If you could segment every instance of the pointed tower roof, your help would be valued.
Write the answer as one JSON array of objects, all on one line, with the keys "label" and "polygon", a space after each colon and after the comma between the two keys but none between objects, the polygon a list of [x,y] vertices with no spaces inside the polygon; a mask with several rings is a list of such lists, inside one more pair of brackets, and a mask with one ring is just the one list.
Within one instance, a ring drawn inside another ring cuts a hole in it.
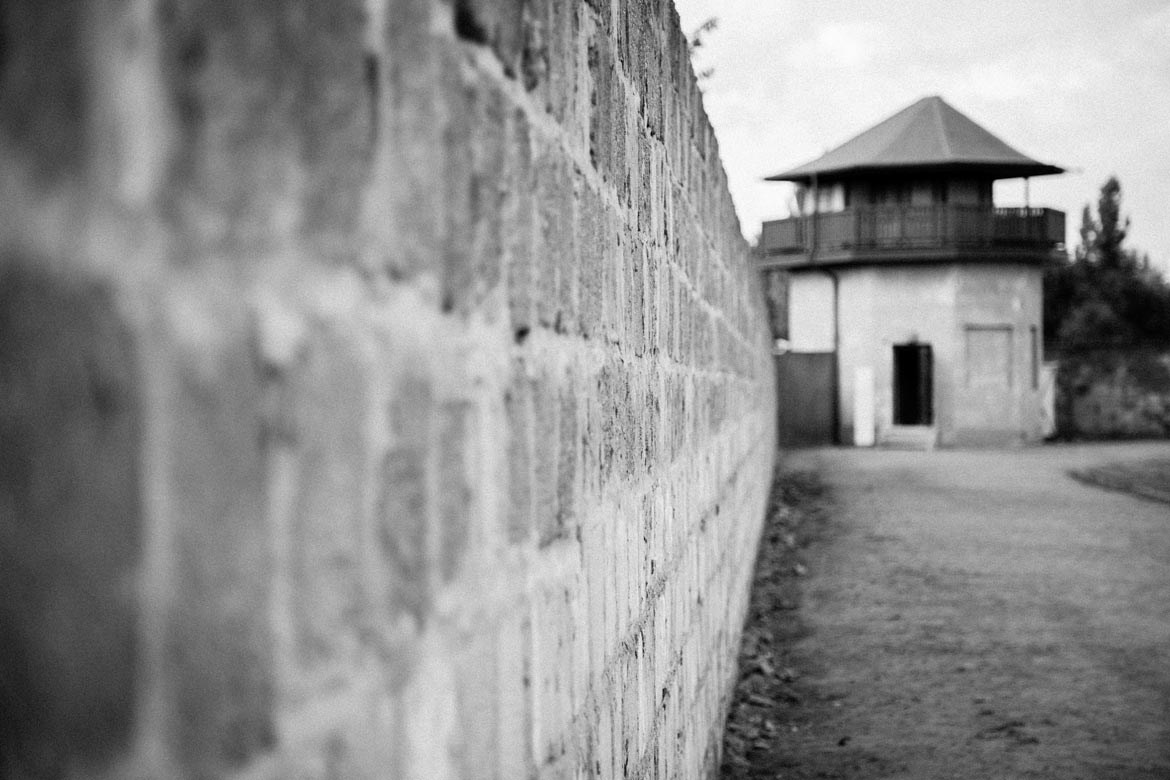
[{"label": "pointed tower roof", "polygon": [[813,161],[784,172],[766,177],[770,181],[810,182],[814,175],[840,177],[917,169],[926,172],[965,171],[1000,178],[1026,177],[1062,173],[1062,168],[1040,162],[1021,153],[936,96],[925,97]]}]

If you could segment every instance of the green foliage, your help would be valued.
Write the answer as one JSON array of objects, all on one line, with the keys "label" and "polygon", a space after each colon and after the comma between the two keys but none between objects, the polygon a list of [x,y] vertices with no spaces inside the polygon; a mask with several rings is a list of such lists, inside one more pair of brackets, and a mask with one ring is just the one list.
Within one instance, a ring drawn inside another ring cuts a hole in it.
[{"label": "green foliage", "polygon": [[1121,213],[1121,187],[1116,177],[1111,177],[1101,188],[1095,216],[1087,204],[1082,215],[1081,240],[1071,260],[1062,258],[1046,267],[1044,282],[1044,332],[1046,342],[1066,349],[1130,345],[1170,346],[1170,286],[1156,269],[1151,268],[1148,256],[1138,254],[1123,245],[1131,221]]}]

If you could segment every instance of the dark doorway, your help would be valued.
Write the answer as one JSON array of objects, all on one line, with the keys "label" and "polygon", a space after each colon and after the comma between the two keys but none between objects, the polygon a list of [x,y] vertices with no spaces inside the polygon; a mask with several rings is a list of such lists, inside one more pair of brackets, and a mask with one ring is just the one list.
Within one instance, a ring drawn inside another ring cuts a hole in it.
[{"label": "dark doorway", "polygon": [[913,343],[894,346],[894,372],[893,403],[894,425],[931,425],[933,420],[932,353],[930,344]]}]

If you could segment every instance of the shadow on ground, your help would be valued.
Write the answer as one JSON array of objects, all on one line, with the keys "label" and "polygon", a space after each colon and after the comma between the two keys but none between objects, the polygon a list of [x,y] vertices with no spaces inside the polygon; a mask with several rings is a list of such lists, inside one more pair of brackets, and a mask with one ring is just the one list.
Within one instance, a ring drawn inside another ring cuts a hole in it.
[{"label": "shadow on ground", "polygon": [[775,778],[775,768],[800,764],[799,757],[785,752],[783,734],[804,728],[816,708],[807,706],[810,699],[819,699],[821,694],[803,683],[806,660],[798,657],[794,645],[809,632],[800,612],[803,585],[807,572],[806,549],[827,533],[831,501],[829,490],[816,470],[786,471],[782,462],[777,466],[769,502],[769,509],[758,556],[749,613],[745,625],[739,661],[740,672],[728,718],[721,777],[736,780],[761,777]]}]

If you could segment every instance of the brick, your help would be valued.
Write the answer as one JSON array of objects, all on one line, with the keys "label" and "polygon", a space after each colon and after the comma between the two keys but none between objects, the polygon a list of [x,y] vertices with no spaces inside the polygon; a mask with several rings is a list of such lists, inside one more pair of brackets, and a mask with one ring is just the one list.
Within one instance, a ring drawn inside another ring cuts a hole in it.
[{"label": "brick", "polygon": [[579,31],[578,3],[549,2],[547,21],[549,76],[548,107],[551,114],[563,125],[570,126],[574,118],[573,105],[575,100],[577,59],[576,54]]},{"label": "brick", "polygon": [[367,457],[364,434],[368,393],[365,367],[352,348],[351,333],[318,326],[309,335],[301,359],[284,373],[270,377],[271,384],[284,385],[290,397],[291,435],[287,444],[295,475],[295,488],[289,504],[290,559],[293,596],[291,601],[298,660],[302,667],[311,668],[334,660],[356,641],[354,615],[360,610],[360,532],[362,527]]},{"label": "brick", "polygon": [[467,311],[472,302],[476,280],[473,253],[475,237],[477,197],[484,197],[477,185],[474,168],[473,121],[480,98],[481,84],[465,81],[464,70],[456,57],[446,57],[441,61],[444,85],[453,102],[442,131],[445,149],[444,162],[440,182],[444,205],[443,282],[442,304],[445,310]]},{"label": "brick", "polygon": [[[85,9],[80,5],[60,7],[51,13],[38,12],[36,0],[25,0],[12,4],[7,10],[5,42],[5,73],[18,73],[22,77],[6,79],[0,99],[0,131],[17,148],[24,159],[33,165],[38,178],[56,182],[85,167],[86,111],[85,81],[88,69]],[[19,22],[19,35],[11,34]]]},{"label": "brick", "polygon": [[607,178],[612,178],[611,158],[613,153],[614,132],[613,127],[614,118],[612,111],[614,90],[618,85],[615,72],[612,49],[608,38],[603,35],[595,35],[589,40],[587,60],[591,82],[589,146],[591,160],[595,168]]},{"label": "brick", "polygon": [[67,764],[109,765],[129,750],[139,669],[139,605],[127,583],[133,581],[143,556],[145,518],[138,487],[142,429],[142,399],[134,381],[139,367],[136,347],[106,285],[53,276],[35,259],[0,255],[0,426],[4,452],[0,467],[0,588],[6,596],[0,609],[0,678],[5,679],[5,696],[0,705],[0,747],[14,776],[57,776]]},{"label": "brick", "polygon": [[297,123],[301,162],[307,175],[303,229],[307,233],[323,234],[329,248],[337,247],[355,230],[363,186],[369,173],[377,127],[375,123],[377,91],[364,87],[356,90],[352,86],[363,82],[365,63],[365,9],[362,0],[342,0],[338,2],[307,7],[308,12],[304,16],[289,14],[285,29],[294,31],[300,54],[298,58],[297,111],[292,114]]},{"label": "brick", "polygon": [[660,312],[659,287],[660,264],[657,253],[651,251],[648,255],[646,267],[646,285],[647,289],[645,306],[646,312],[647,349],[652,354],[658,353],[660,339],[659,330],[659,316]]},{"label": "brick", "polygon": [[406,376],[398,382],[391,400],[390,421],[392,438],[390,448],[384,459],[376,518],[380,551],[391,579],[391,614],[403,610],[421,621],[429,609],[433,593],[430,562],[429,521],[431,502],[427,487],[426,468],[429,459],[434,413],[433,387],[424,377]]},{"label": "brick", "polygon": [[[456,761],[462,777],[492,777],[491,769],[500,766],[500,731],[504,728],[511,728],[517,713],[509,713],[509,720],[500,721],[488,716],[501,698],[500,681],[496,671],[501,666],[496,654],[500,649],[496,633],[490,630],[464,637],[457,662],[457,695],[456,706],[460,719],[459,739]],[[512,647],[504,647],[505,651],[514,652]]]},{"label": "brick", "polygon": [[172,423],[166,485],[172,510],[173,600],[169,606],[165,664],[174,698],[174,736],[179,759],[195,771],[210,774],[241,766],[275,746],[272,639],[268,626],[272,566],[265,513],[260,379],[250,351],[243,312],[228,298],[208,294],[211,290],[185,290],[181,295],[202,297],[174,310],[186,314],[180,322],[173,316],[166,335],[177,365],[165,409]]},{"label": "brick", "polygon": [[[36,264],[10,247],[57,247],[36,307],[10,302],[29,291],[3,277],[0,331],[29,339],[0,339],[0,382],[48,390],[0,393],[6,448],[0,487],[21,497],[0,520],[0,586],[22,589],[31,570],[75,569],[105,607],[92,627],[77,588],[54,591],[69,619],[102,641],[67,653],[28,638],[53,609],[4,613],[0,673],[21,653],[39,663],[20,695],[34,711],[18,750],[45,757],[35,771],[60,774],[52,756],[97,771],[136,748],[123,775],[211,777],[274,773],[300,780],[397,774],[459,780],[475,777],[703,776],[714,762],[770,466],[772,372],[765,315],[672,4],[663,0],[400,0],[349,0],[315,9],[262,3],[162,2],[157,14],[101,16],[86,6],[59,14],[22,0],[10,9],[30,22],[5,51],[1,163],[38,184],[8,183],[15,216],[0,225],[0,269]],[[135,176],[117,149],[143,127],[161,183],[128,209],[121,179]],[[31,506],[24,468],[75,472],[87,502],[65,490],[50,508]],[[271,299],[288,311],[255,333],[249,313]],[[132,100],[104,105],[121,80],[141,79]],[[158,598],[108,584],[137,578],[159,586]],[[51,381],[28,382],[4,360],[33,366]],[[123,140],[93,150],[81,141],[94,134]],[[97,679],[76,709],[66,695]]]},{"label": "brick", "polygon": [[607,653],[606,636],[606,621],[605,584],[609,576],[608,563],[603,535],[598,528],[585,531],[583,542],[585,568],[583,573],[586,605],[583,633],[587,635],[586,650],[588,655],[587,668],[589,676],[589,690],[596,692],[601,691],[604,683],[605,662]]},{"label": "brick", "polygon": [[502,275],[503,237],[503,220],[507,207],[506,200],[511,196],[506,186],[505,173],[508,112],[504,95],[493,86],[486,84],[480,88],[475,105],[475,122],[476,132],[473,139],[473,161],[474,171],[471,193],[471,214],[474,232],[472,241],[474,284],[474,303],[480,303],[486,294],[498,284]]},{"label": "brick", "polygon": [[624,207],[630,203],[631,175],[627,162],[630,156],[628,144],[628,135],[631,122],[629,97],[615,70],[611,76],[615,82],[611,89],[614,97],[612,109],[612,120],[610,124],[612,135],[609,144],[609,155],[610,165],[609,180],[615,185],[618,202]]},{"label": "brick", "polygon": [[612,344],[620,343],[624,327],[625,310],[624,287],[624,252],[617,215],[609,207],[603,210],[602,237],[602,278],[601,283],[604,329],[605,339]]},{"label": "brick", "polygon": [[505,397],[506,417],[509,438],[507,454],[508,466],[509,503],[505,520],[506,537],[509,542],[521,542],[533,532],[533,476],[536,466],[533,454],[533,433],[534,417],[531,385],[519,367]]},{"label": "brick", "polygon": [[529,92],[537,92],[543,100],[547,94],[550,65],[549,40],[549,5],[548,1],[525,2],[523,17],[524,45],[521,54],[521,65],[522,83]]},{"label": "brick", "polygon": [[654,170],[653,158],[654,143],[649,137],[642,135],[637,139],[636,154],[635,159],[637,160],[636,179],[638,183],[636,200],[637,230],[644,238],[651,234],[652,217],[655,189],[653,176]]},{"label": "brick", "polygon": [[473,428],[472,407],[468,402],[456,401],[446,403],[440,408],[438,421],[437,514],[433,521],[438,525],[439,548],[438,553],[440,575],[445,582],[454,579],[468,546],[470,532],[469,523],[474,510],[473,486],[466,455],[471,448],[470,433]]},{"label": "brick", "polygon": [[557,518],[557,535],[569,535],[576,523],[581,490],[581,439],[579,432],[578,386],[570,375],[561,385],[558,392],[559,414],[559,447],[557,467]]},{"label": "brick", "polygon": [[[498,778],[524,777],[531,775],[533,764],[532,756],[533,712],[529,706],[530,692],[532,685],[532,624],[526,612],[507,615],[500,626],[497,636],[496,657],[496,673],[498,697],[495,706],[498,740],[496,747],[497,773]],[[476,773],[469,773],[467,777],[476,777]]]},{"label": "brick", "polygon": [[508,300],[510,319],[513,332],[518,339],[527,334],[536,324],[536,259],[533,246],[536,228],[533,192],[532,150],[529,124],[523,110],[518,109],[512,112],[511,135],[508,145],[505,172],[511,207],[505,212],[508,289]]},{"label": "brick", "polygon": [[534,595],[532,625],[541,629],[533,631],[532,669],[533,691],[533,739],[534,757],[537,765],[553,763],[562,755],[564,735],[562,729],[567,717],[558,686],[560,633],[563,626],[552,587]]},{"label": "brick", "polygon": [[590,186],[584,186],[576,213],[577,221],[573,232],[580,237],[579,249],[580,253],[577,263],[577,280],[580,298],[580,324],[582,335],[586,338],[594,338],[602,334],[604,327],[604,266],[606,255],[602,248],[605,240],[601,201],[599,195]]},{"label": "brick", "polygon": [[534,260],[536,314],[540,325],[549,329],[556,329],[560,307],[560,274],[562,270],[561,258],[563,251],[566,195],[561,188],[568,180],[565,170],[567,163],[560,151],[547,146],[541,149],[534,163],[535,183],[535,196],[538,222],[535,234],[536,242]]},{"label": "brick", "polygon": [[608,444],[605,437],[609,418],[602,391],[602,379],[600,369],[589,379],[590,389],[584,396],[586,407],[584,439],[584,463],[583,467],[585,484],[584,500],[590,508],[597,506],[604,494],[605,483],[610,471],[608,464],[612,462],[611,453],[607,451]]},{"label": "brick", "polygon": [[557,293],[555,323],[556,332],[577,335],[579,331],[579,269],[580,265],[579,248],[580,239],[577,232],[576,210],[582,188],[586,186],[580,170],[567,164],[559,168],[557,186],[558,199],[555,221],[555,236],[550,238],[550,246],[556,266]]},{"label": "brick", "polygon": [[561,537],[564,529],[560,522],[557,503],[559,435],[558,406],[559,408],[557,378],[548,372],[532,379],[534,463],[533,478],[533,517],[539,546],[545,546]]},{"label": "brick", "polygon": [[627,308],[628,344],[634,355],[642,356],[646,346],[646,317],[645,244],[638,240],[629,246],[627,261],[629,272],[626,304]]}]

